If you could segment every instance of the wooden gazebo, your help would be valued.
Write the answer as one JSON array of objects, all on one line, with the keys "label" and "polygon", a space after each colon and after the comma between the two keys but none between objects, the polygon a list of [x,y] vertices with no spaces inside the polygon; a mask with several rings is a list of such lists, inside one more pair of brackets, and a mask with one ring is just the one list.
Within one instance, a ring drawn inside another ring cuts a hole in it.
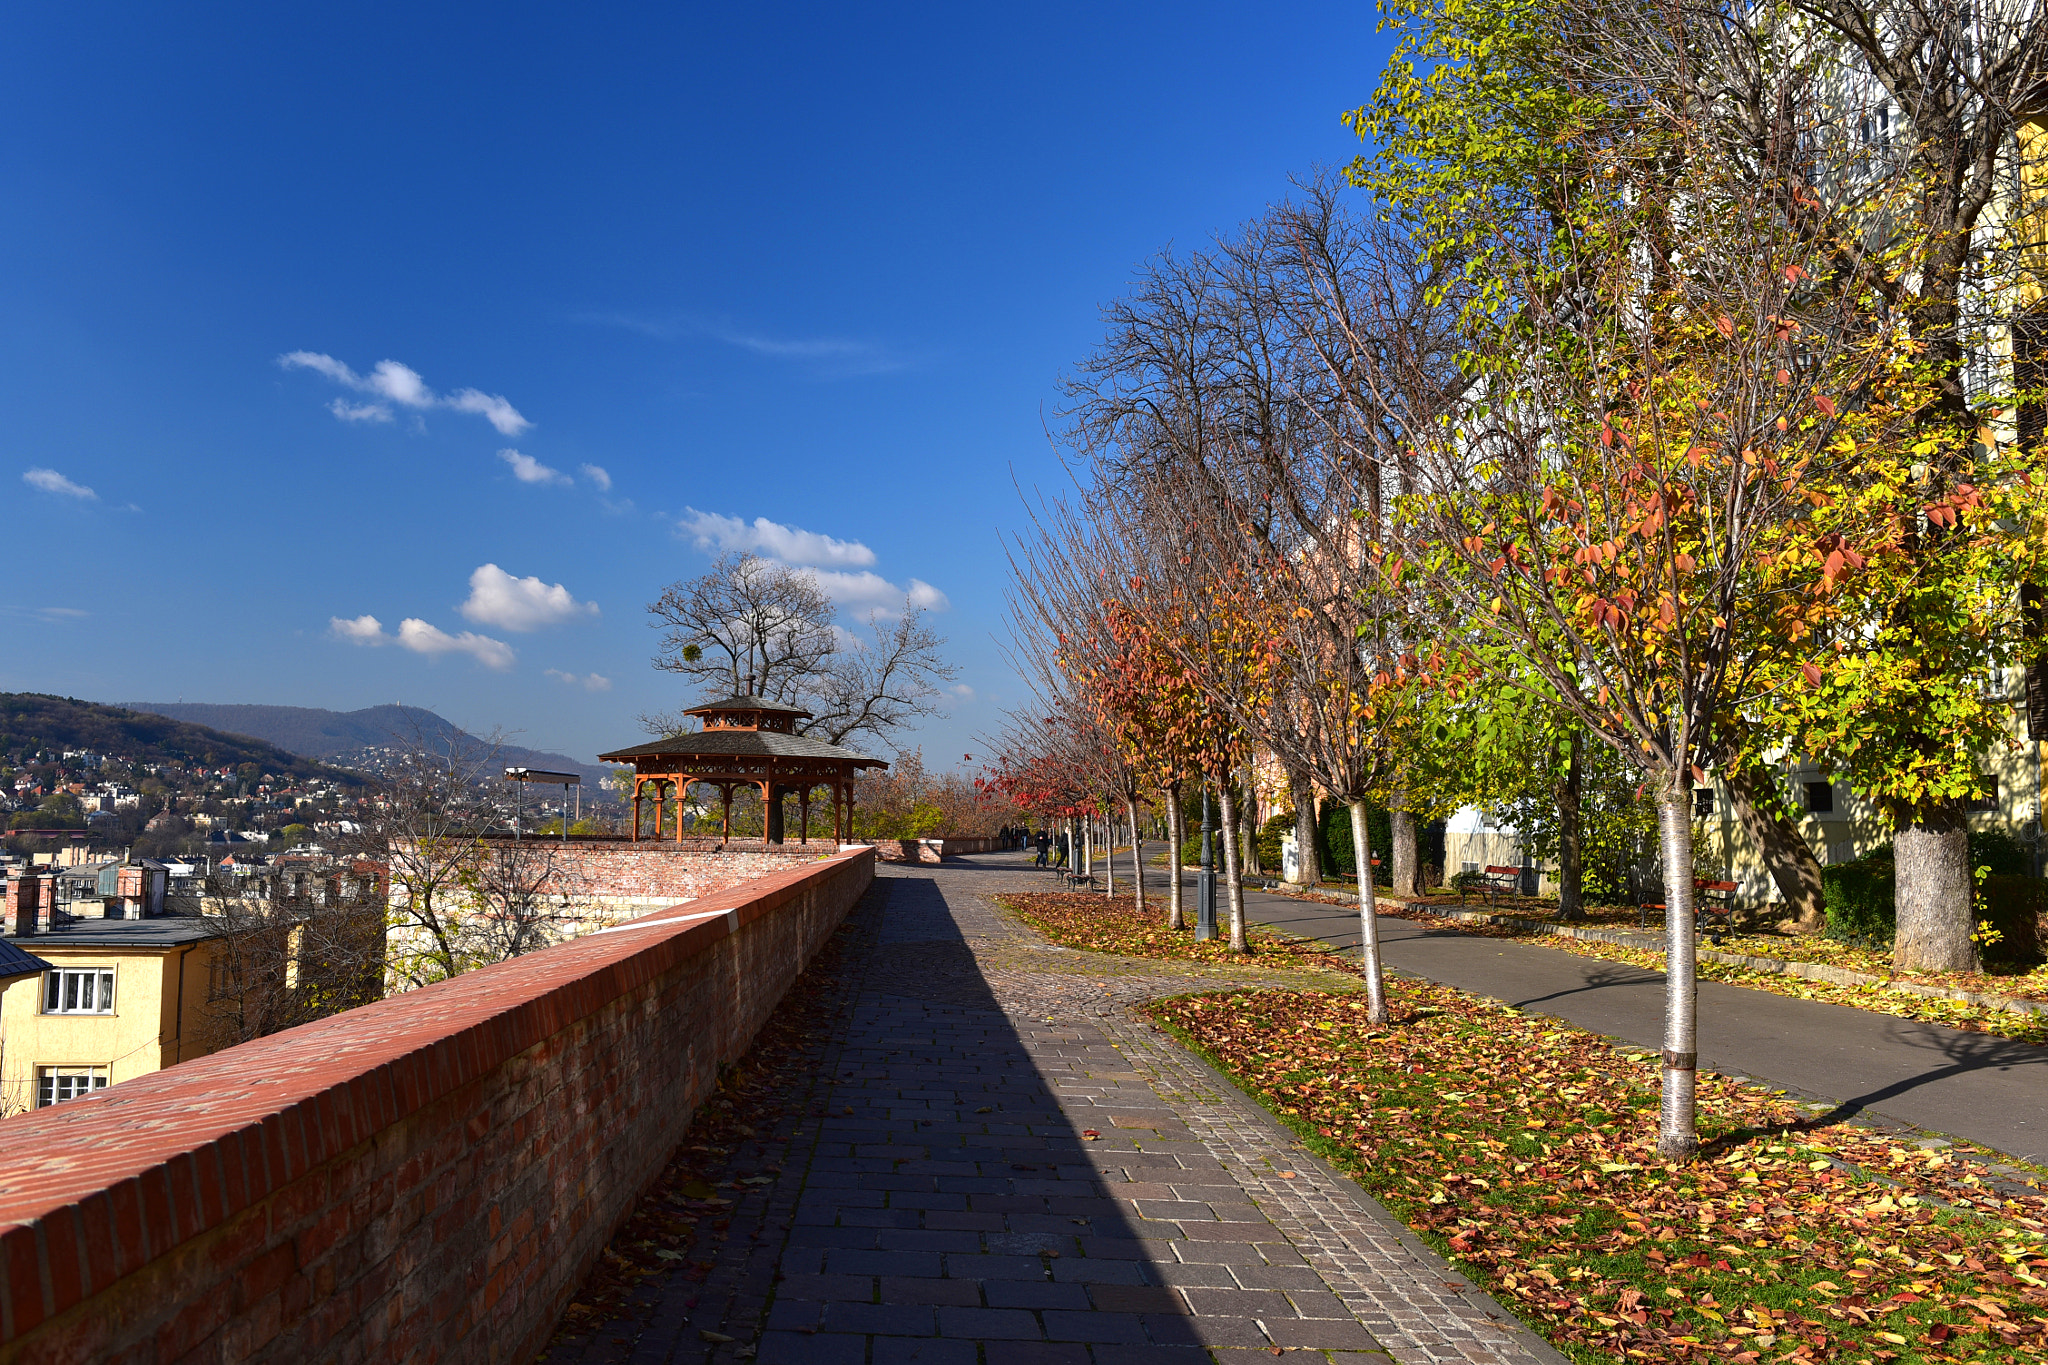
[{"label": "wooden gazebo", "polygon": [[722,835],[729,840],[732,795],[737,786],[750,785],[760,788],[765,811],[763,845],[783,843],[782,797],[796,793],[802,813],[800,841],[806,843],[812,793],[821,786],[829,789],[837,841],[851,837],[855,779],[862,768],[888,768],[887,762],[795,733],[796,723],[812,712],[755,695],[741,694],[687,709],[684,714],[702,718],[703,730],[599,755],[600,761],[632,764],[636,773],[633,801],[633,838],[638,841],[644,801],[651,786],[655,815],[653,837],[662,838],[662,812],[673,804],[674,839],[683,839],[683,806],[689,787],[700,781],[720,788],[723,805]]}]

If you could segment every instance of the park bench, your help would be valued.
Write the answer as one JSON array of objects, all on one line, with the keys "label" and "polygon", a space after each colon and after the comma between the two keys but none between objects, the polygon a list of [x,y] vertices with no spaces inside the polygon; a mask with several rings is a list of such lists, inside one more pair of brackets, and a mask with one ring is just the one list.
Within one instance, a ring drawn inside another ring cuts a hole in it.
[{"label": "park bench", "polygon": [[1501,895],[1519,895],[1523,870],[1518,866],[1489,865],[1475,878],[1467,878],[1461,891],[1460,905],[1465,903],[1467,892],[1475,885],[1485,890],[1489,906],[1496,906]]},{"label": "park bench", "polygon": [[[1718,929],[1723,932],[1733,932],[1732,920],[1737,883],[1728,880],[1714,881],[1695,880],[1695,929],[1712,930]],[[1639,928],[1649,928],[1653,912],[1661,918],[1668,906],[1662,902],[1646,902],[1639,907]]]}]

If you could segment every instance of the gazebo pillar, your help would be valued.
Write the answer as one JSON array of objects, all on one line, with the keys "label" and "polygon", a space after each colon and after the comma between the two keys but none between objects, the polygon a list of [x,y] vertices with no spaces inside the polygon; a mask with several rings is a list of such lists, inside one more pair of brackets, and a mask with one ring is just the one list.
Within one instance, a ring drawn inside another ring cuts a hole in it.
[{"label": "gazebo pillar", "polygon": [[778,786],[771,778],[760,783],[763,806],[763,823],[762,846],[764,850],[782,842],[783,831]]},{"label": "gazebo pillar", "polygon": [[730,824],[732,797],[732,784],[721,784],[723,803],[723,818],[721,836],[721,843],[729,842],[731,833]]},{"label": "gazebo pillar", "polygon": [[632,801],[633,809],[632,842],[638,842],[640,833],[640,825],[642,817],[642,788],[645,780],[636,776]]},{"label": "gazebo pillar", "polygon": [[675,782],[674,835],[676,842],[681,843],[684,834],[683,819],[684,798],[693,779],[686,776],[679,776]]},{"label": "gazebo pillar", "polygon": [[800,844],[808,845],[808,826],[811,800],[812,786],[806,785],[801,789],[799,798],[800,814]]}]

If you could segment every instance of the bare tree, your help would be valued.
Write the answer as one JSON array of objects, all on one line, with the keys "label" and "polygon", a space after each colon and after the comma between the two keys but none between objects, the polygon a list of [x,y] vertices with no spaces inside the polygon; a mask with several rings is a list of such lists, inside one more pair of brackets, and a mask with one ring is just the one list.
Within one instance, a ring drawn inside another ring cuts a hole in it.
[{"label": "bare tree", "polygon": [[[925,610],[907,599],[900,613],[875,613],[869,620],[870,638],[863,640],[837,628],[834,604],[811,572],[757,557],[729,552],[696,578],[671,584],[648,609],[662,635],[654,666],[683,676],[700,688],[737,694],[746,691],[813,711],[799,731],[838,746],[864,736],[885,744],[913,721],[940,712],[941,684],[956,676],[956,668],[942,657],[946,642],[927,622]],[[678,734],[690,727],[680,712],[644,715],[641,722],[653,733]]]},{"label": "bare tree", "polygon": [[248,877],[215,873],[202,892],[205,923],[216,935],[206,1005],[216,1048],[265,1036],[380,999],[384,992],[385,898],[377,866],[353,858],[297,867],[287,866]]}]

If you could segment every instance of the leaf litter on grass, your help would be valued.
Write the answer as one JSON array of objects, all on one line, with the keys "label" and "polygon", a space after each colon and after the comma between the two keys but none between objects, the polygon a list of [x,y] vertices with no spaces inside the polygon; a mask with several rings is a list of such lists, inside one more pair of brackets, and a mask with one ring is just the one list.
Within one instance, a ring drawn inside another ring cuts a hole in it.
[{"label": "leaf litter on grass", "polygon": [[1955,1148],[1927,1150],[1893,1134],[1806,1118],[1783,1096],[1702,1073],[1699,1100],[1704,1153],[1694,1165],[1674,1165],[1656,1157],[1656,1056],[1630,1060],[1594,1034],[1427,982],[1389,980],[1395,1023],[1369,1029],[1357,997],[1317,991],[1184,996],[1153,1004],[1154,1017],[1207,1054],[1278,1113],[1310,1146],[1356,1175],[1375,1195],[1557,1344],[1585,1360],[1888,1361],[1981,1362],[2048,1359],[2048,1206],[2038,1192],[1998,1186],[1988,1169]]},{"label": "leaf litter on grass", "polygon": [[1089,951],[1226,965],[1257,965],[1296,969],[1307,967],[1344,968],[1344,958],[1320,944],[1302,940],[1264,925],[1247,923],[1247,953],[1231,953],[1226,933],[1220,925],[1218,938],[1198,942],[1191,928],[1167,930],[1163,900],[1152,902],[1141,915],[1131,897],[1082,892],[1048,893],[1007,893],[994,898],[1057,944]]}]

